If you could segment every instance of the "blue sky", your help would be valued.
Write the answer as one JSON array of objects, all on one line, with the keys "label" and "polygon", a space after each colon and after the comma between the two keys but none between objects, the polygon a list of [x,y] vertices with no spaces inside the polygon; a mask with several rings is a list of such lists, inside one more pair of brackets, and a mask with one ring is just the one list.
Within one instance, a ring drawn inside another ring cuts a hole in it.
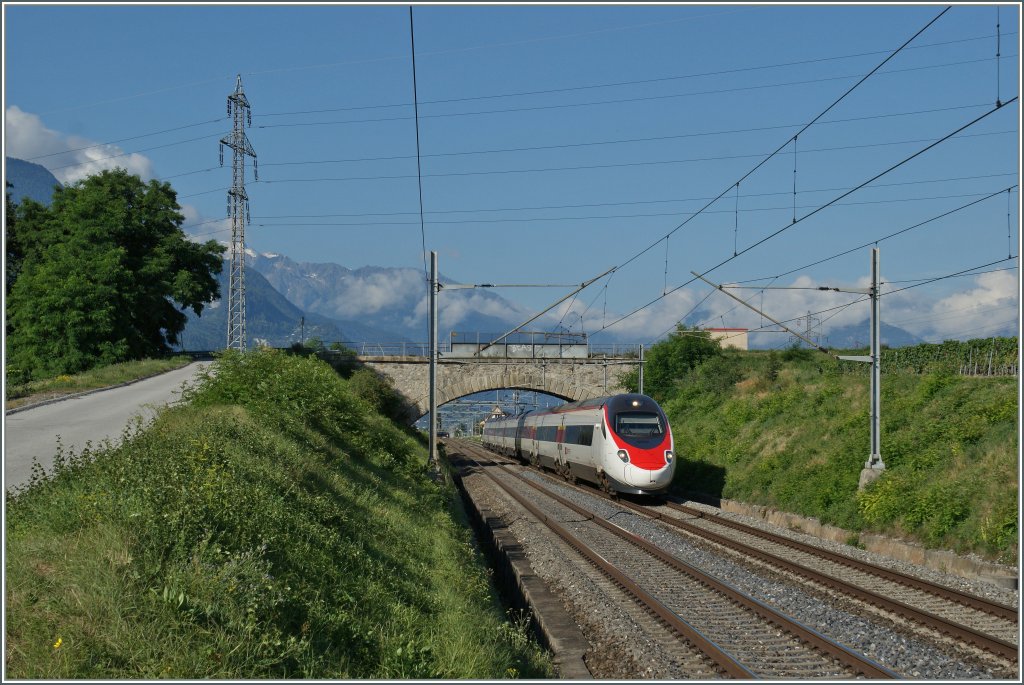
[{"label": "blue sky", "polygon": [[[1020,6],[999,5],[1001,60],[996,60],[997,5],[956,5],[795,140],[793,136],[941,12],[945,5],[414,6],[425,231],[420,228],[408,6],[51,6],[4,4],[6,154],[42,164],[65,182],[116,164],[175,186],[192,234],[226,241],[225,200],[231,166],[219,167],[217,139],[229,130],[224,103],[240,73],[254,115],[248,135],[259,156],[260,182],[248,184],[252,217],[248,247],[302,261],[423,268],[423,245],[438,252],[443,274],[463,283],[580,283],[616,266],[622,267],[558,309],[564,325],[650,343],[698,305],[708,326],[760,327],[760,317],[692,280],[691,269],[715,281],[778,286],[864,286],[869,272],[869,247],[811,267],[812,263],[874,241],[1001,191],[1005,192],[879,243],[887,290],[976,267],[988,271],[895,292],[883,300],[883,318],[927,339],[978,337],[1018,330],[1018,270],[1019,235],[1020,111],[1017,100],[826,209],[819,208],[1019,94]],[[741,292],[779,319],[846,305],[857,297],[805,289]],[[537,312],[567,292],[565,288],[502,290],[501,295]],[[829,326],[856,323],[869,315],[864,303],[820,314]],[[745,176],[782,145],[782,151]]]}]

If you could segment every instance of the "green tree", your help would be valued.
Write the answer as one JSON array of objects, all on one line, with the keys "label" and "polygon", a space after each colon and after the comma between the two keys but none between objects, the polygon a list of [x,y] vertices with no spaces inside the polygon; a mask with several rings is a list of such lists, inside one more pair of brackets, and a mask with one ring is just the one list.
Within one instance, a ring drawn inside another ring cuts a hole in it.
[{"label": "green tree", "polygon": [[[5,189],[5,295],[9,294],[11,286],[16,277],[22,259],[20,247],[18,243],[16,229],[17,222],[16,213],[16,206],[12,201],[10,193]],[[9,181],[6,187],[11,187]]]},{"label": "green tree", "polygon": [[40,378],[128,360],[167,354],[186,324],[185,308],[201,315],[204,304],[220,296],[216,274],[221,271],[223,247],[212,241],[202,244],[190,242],[179,227],[184,220],[171,185],[153,180],[147,183],[121,169],[103,172],[56,191],[50,209],[34,203],[18,208],[17,225],[22,262],[7,299],[8,371],[12,378]]},{"label": "green tree", "polygon": [[[652,346],[644,355],[644,393],[660,401],[663,400],[675,381],[708,359],[721,355],[721,348],[717,340],[711,338],[710,333],[696,328],[690,329],[678,324],[675,332],[666,339]],[[622,375],[620,380],[627,389],[634,393],[638,388],[638,372],[634,370]]]}]

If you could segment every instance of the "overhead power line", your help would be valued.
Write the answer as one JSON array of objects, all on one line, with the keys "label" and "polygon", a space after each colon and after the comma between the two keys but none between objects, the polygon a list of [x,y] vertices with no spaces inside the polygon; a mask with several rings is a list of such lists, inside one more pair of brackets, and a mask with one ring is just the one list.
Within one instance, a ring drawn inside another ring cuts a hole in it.
[{"label": "overhead power line", "polygon": [[[850,190],[844,193],[791,223],[786,225],[767,236],[722,261],[713,267],[702,273],[708,274],[735,259],[741,255],[776,237],[790,228],[814,215],[869,184],[903,165],[973,125],[981,121],[1003,107],[996,107],[989,111],[892,166]],[[603,328],[608,328],[632,316],[677,290],[689,285],[695,278],[684,283],[645,304]],[[659,240],[626,262],[627,264],[660,242]],[[694,217],[691,216],[673,231],[677,230]],[[1005,106],[1017,100],[1017,96],[1002,105]]]},{"label": "overhead power line", "polygon": [[[777,150],[772,153],[759,153],[695,157],[680,159],[567,166],[518,169],[496,169],[477,171],[445,172],[426,174],[421,177],[440,178],[510,174],[545,173],[654,166],[754,158],[769,154],[769,158],[781,153]],[[390,175],[335,177],[293,178],[265,179],[265,183],[295,183],[342,182],[376,180],[396,180],[420,178],[420,174],[394,174]],[[914,139],[907,140],[805,149],[800,154],[811,154],[912,144],[924,142],[930,139]],[[961,138],[1016,134],[1016,129],[960,136]],[[715,200],[722,199],[720,194]],[[780,154],[790,154],[788,151]]]},{"label": "overhead power line", "polygon": [[206,141],[214,139],[220,139],[220,135],[215,134],[213,135],[207,135],[166,144],[149,147],[100,158],[92,159],[81,162],[52,167],[47,167],[51,172],[56,170],[86,165],[102,161],[105,161],[157,149],[161,149],[198,141]]},{"label": "overhead power line", "polygon": [[[419,115],[421,119],[445,118],[502,114],[564,109],[570,108],[658,101],[678,98],[706,96],[766,89],[773,89],[845,80],[858,79],[859,73],[850,75],[746,86],[672,94],[645,96],[640,96],[583,102],[528,106],[509,108]],[[414,118],[410,116],[398,116],[363,119],[353,119],[307,122],[295,122],[276,124],[261,124],[256,127],[260,129],[342,125],[366,123],[383,123],[395,121],[404,121]],[[937,65],[923,66],[883,72],[887,75],[985,62],[991,58],[985,58]],[[1007,55],[1004,59],[1016,57]]]},{"label": "overhead power line", "polygon": [[[424,213],[430,215],[495,212],[513,212],[561,209],[575,209],[597,207],[627,206],[704,201],[711,198],[701,197],[580,204],[531,206],[523,207],[504,207],[440,210],[429,210]],[[379,212],[267,215],[256,217],[260,220],[275,219],[349,218],[388,216],[409,216],[418,215],[417,211]],[[873,188],[881,188],[995,178],[1002,176],[1017,176],[1017,171],[1003,173],[918,180],[875,184]],[[807,188],[802,194],[844,191],[849,187]],[[785,191],[745,194],[746,198],[787,195],[789,190]]]},{"label": "overhead power line", "polygon": [[[803,65],[886,54],[890,53],[891,49],[769,64],[652,78],[553,88],[423,101],[425,105],[446,104],[513,97],[520,97],[542,95],[617,87],[649,84],[725,75]],[[406,107],[413,104],[409,102],[374,105],[359,105],[281,112],[264,113],[256,116],[263,117],[288,116]],[[924,44],[906,48],[910,49],[922,49],[947,46],[953,44],[991,39],[995,34]]]},{"label": "overhead power line", "polygon": [[54,152],[27,158],[28,162],[54,156],[91,149],[103,147],[114,144],[186,129],[214,123],[223,123],[223,118],[216,119],[184,125],[149,133],[141,134],[102,143],[91,144],[91,145]]},{"label": "overhead power line", "polygon": [[[803,124],[792,124],[745,128],[625,139],[589,141],[551,145],[473,150],[425,154],[421,157],[445,157],[540,151],[549,150],[662,141],[766,131],[797,127]],[[819,125],[865,121],[874,119],[937,113],[966,109],[978,109],[990,107],[990,103],[973,104],[894,113],[890,113],[821,121]],[[311,160],[297,160],[269,163],[264,166],[287,166],[405,160],[415,158],[411,155],[388,155],[388,156]]]},{"label": "overhead power line", "polygon": [[[600,220],[643,218],[658,218],[670,216],[678,216],[678,211],[668,212],[546,217],[518,217],[448,220],[431,220],[426,223],[446,226],[476,224],[524,223]],[[291,221],[268,222],[257,216],[260,226],[348,227],[385,226],[403,226],[418,225],[419,221],[398,220],[388,221],[313,222]],[[835,204],[842,207],[929,201],[970,197],[977,198],[985,193],[945,195],[845,202]],[[746,208],[740,211],[746,213],[773,212],[790,210],[792,205],[770,207]],[[730,213],[734,210],[710,210],[705,214]],[[798,209],[814,208],[818,205],[799,205]],[[1006,189],[998,191],[997,195],[1003,193]],[[993,196],[989,195],[981,199],[987,199]],[[755,281],[764,279],[749,279]]]}]

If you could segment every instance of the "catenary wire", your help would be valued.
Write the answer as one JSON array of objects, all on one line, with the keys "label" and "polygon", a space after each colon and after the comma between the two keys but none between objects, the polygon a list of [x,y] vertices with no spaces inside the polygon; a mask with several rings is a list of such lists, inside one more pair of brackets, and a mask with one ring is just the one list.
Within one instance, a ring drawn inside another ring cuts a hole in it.
[{"label": "catenary wire", "polygon": [[[798,219],[797,221],[782,227],[771,234],[747,247],[735,255],[724,260],[710,269],[702,273],[706,275],[767,241],[772,239],[793,226],[814,215],[883,176],[889,173],[980,121],[1018,99],[1015,97],[1001,106],[994,108],[943,137],[871,178]],[[654,299],[613,322],[600,330],[611,327],[643,310],[676,290],[684,287],[697,279],[691,279],[665,294]],[[632,261],[658,243],[660,239],[626,262]],[[693,215],[671,232],[677,230],[696,215]]]},{"label": "catenary wire", "polygon": [[747,283],[770,279],[774,280],[846,255],[874,244],[879,243],[953,214],[998,196],[1007,191],[1017,187],[1015,185],[989,194],[977,200],[965,204],[884,236],[830,256],[776,275],[747,279],[735,282],[738,284]]}]

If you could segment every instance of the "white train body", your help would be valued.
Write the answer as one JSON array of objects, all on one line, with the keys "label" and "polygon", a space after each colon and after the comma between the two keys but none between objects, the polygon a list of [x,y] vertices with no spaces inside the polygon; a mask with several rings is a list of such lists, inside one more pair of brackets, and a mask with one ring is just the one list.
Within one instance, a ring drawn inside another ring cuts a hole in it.
[{"label": "white train body", "polygon": [[618,492],[648,494],[664,491],[671,483],[675,467],[674,443],[666,415],[652,398],[638,394],[624,394],[565,404],[551,409],[528,412],[518,416],[490,419],[484,424],[483,443],[489,449],[551,469],[569,478],[578,478]]}]

